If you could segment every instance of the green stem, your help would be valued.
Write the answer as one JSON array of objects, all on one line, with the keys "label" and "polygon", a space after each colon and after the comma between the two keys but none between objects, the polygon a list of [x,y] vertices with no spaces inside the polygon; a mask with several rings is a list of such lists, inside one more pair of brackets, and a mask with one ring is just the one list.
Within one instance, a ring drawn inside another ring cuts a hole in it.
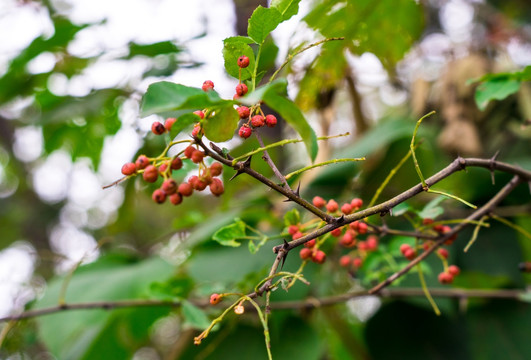
[{"label": "green stem", "polygon": [[272,360],[271,346],[270,341],[270,337],[267,320],[260,308],[260,307],[254,300],[247,296],[243,298],[248,301],[254,306],[257,311],[260,320],[264,329],[264,334],[266,346],[267,351],[269,360]]},{"label": "green stem", "polygon": [[433,309],[436,315],[440,317],[441,313],[437,305],[432,297],[426,284],[425,280],[421,266],[421,263],[418,263],[417,266],[418,274],[422,289],[425,295]]},{"label": "green stem", "polygon": [[414,130],[413,136],[411,141],[410,148],[411,153],[415,166],[415,168],[418,174],[422,184],[423,189],[428,189],[428,187],[423,176],[418,163],[415,153],[415,139],[420,125],[423,120],[428,117],[436,113],[433,111],[425,115],[418,120]]},{"label": "green stem", "polygon": [[335,159],[316,164],[311,165],[300,169],[293,172],[285,176],[286,180],[294,176],[306,171],[314,168],[342,162],[349,162],[364,161],[366,157],[363,157],[359,158],[351,158]]},{"label": "green stem", "polygon": [[478,209],[476,208],[478,207],[454,195],[441,191],[429,189],[428,190],[429,193],[433,193],[445,196],[461,202],[466,205],[474,209]]},{"label": "green stem", "polygon": [[258,47],[257,55],[255,61],[255,65],[253,70],[252,79],[252,85],[251,92],[255,90],[256,86],[256,81],[258,68],[259,62],[261,55],[262,48],[262,44],[261,43]]},{"label": "green stem", "polygon": [[480,227],[484,220],[488,218],[488,216],[483,216],[479,221],[479,222],[474,229],[472,236],[470,240],[464,249],[464,252],[467,252],[472,245],[473,245],[477,238],[479,231]]},{"label": "green stem", "polygon": [[498,216],[494,214],[491,214],[491,217],[496,220],[504,224],[520,233],[529,239],[531,239],[531,234],[528,232],[522,227],[513,223],[508,220]]}]

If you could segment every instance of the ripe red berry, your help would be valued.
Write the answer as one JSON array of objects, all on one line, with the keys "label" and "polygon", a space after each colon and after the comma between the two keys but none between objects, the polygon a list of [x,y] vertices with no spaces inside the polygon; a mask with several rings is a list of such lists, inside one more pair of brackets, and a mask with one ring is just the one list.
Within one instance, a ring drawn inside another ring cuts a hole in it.
[{"label": "ripe red berry", "polygon": [[178,187],[178,192],[182,195],[186,197],[191,196],[193,192],[193,190],[192,186],[188,183],[181,183]]},{"label": "ripe red berry", "polygon": [[316,245],[316,241],[315,239],[311,239],[313,240],[308,241],[303,245],[308,248],[312,248]]},{"label": "ripe red berry", "polygon": [[224,191],[224,187],[222,181],[218,178],[214,178],[213,177],[212,182],[209,186],[209,188],[213,195],[218,196],[220,196]]},{"label": "ripe red berry", "polygon": [[405,256],[406,251],[407,251],[412,248],[411,247],[409,244],[405,243],[400,246],[400,252]]},{"label": "ripe red berry", "polygon": [[442,284],[449,284],[453,282],[453,276],[449,273],[445,272],[443,272],[438,275],[438,281]]},{"label": "ripe red berry", "polygon": [[188,146],[184,151],[184,155],[186,156],[184,157],[191,158],[192,155],[195,150],[196,152],[196,150],[193,146]]},{"label": "ripe red berry", "polygon": [[192,183],[191,184],[194,190],[201,191],[205,190],[208,185],[207,182],[199,178],[198,178]]},{"label": "ripe red berry", "polygon": [[348,267],[352,262],[352,258],[348,255],[344,255],[340,258],[339,262],[340,266],[344,267]]},{"label": "ripe red berry", "polygon": [[135,164],[137,169],[142,169],[146,168],[149,164],[150,162],[147,156],[143,155],[139,155],[135,162]]},{"label": "ripe red berry", "polygon": [[215,293],[210,296],[210,300],[209,300],[211,305],[215,305],[219,303],[220,302],[222,298],[219,294]]},{"label": "ripe red berry", "polygon": [[218,176],[222,173],[223,169],[223,165],[222,164],[218,162],[214,162],[210,167],[210,174],[213,176]]},{"label": "ripe red berry", "polygon": [[356,210],[362,207],[363,205],[363,200],[359,198],[354,198],[353,200],[352,198],[351,204],[353,208],[353,210]]},{"label": "ripe red berry", "polygon": [[238,84],[235,89],[237,95],[242,96],[243,96],[248,92],[248,88],[245,84],[241,83],[242,84]]},{"label": "ripe red berry", "polygon": [[291,236],[292,235],[299,231],[299,226],[295,225],[290,225],[288,228],[288,232]]},{"label": "ripe red berry", "polygon": [[168,163],[163,163],[159,166],[158,170],[161,175],[162,175],[167,172],[168,167]]},{"label": "ripe red berry", "polygon": [[321,197],[319,196],[315,196],[312,201],[313,205],[317,207],[317,208],[321,208],[325,206],[326,205],[326,201]]},{"label": "ripe red berry", "polygon": [[433,226],[433,230],[437,231],[435,232],[443,233],[447,227],[447,226],[440,224],[436,224],[438,225]]},{"label": "ripe red berry", "polygon": [[352,210],[352,205],[350,203],[346,203],[342,205],[341,210],[345,215],[347,215],[351,213],[353,209]]},{"label": "ripe red berry", "polygon": [[427,251],[433,246],[433,242],[429,240],[425,241],[422,245],[423,249],[426,251]]},{"label": "ripe red berry", "polygon": [[443,248],[439,248],[437,251],[437,253],[441,256],[446,259],[448,258],[449,254],[448,250]]},{"label": "ripe red berry", "polygon": [[448,268],[448,273],[452,275],[454,277],[460,274],[460,268],[458,266],[454,265],[450,265]]},{"label": "ripe red berry", "polygon": [[357,257],[353,259],[353,264],[356,268],[360,268],[362,266],[363,262],[363,260],[361,258]]},{"label": "ripe red berry", "polygon": [[347,231],[339,241],[341,245],[348,248],[353,246],[356,244],[356,240],[354,235],[352,231]]},{"label": "ripe red berry", "polygon": [[357,229],[358,234],[363,234],[367,233],[368,227],[368,225],[367,224],[363,222],[359,222],[358,227],[358,231]]},{"label": "ripe red berry", "polygon": [[300,238],[304,236],[304,234],[302,232],[298,231],[296,232],[292,235],[292,239],[295,240]]},{"label": "ripe red berry", "polygon": [[171,129],[173,125],[177,120],[176,118],[167,118],[165,121],[164,126],[165,128],[168,132],[172,130]]},{"label": "ripe red berry", "polygon": [[240,68],[245,68],[249,66],[249,58],[246,56],[242,55],[237,59],[237,63]]},{"label": "ripe red berry", "polygon": [[170,195],[174,194],[177,190],[177,186],[178,186],[175,180],[173,179],[168,179],[164,181],[161,188],[165,193],[166,195]]},{"label": "ripe red berry", "polygon": [[169,196],[170,202],[174,205],[178,205],[181,203],[182,203],[183,198],[181,194],[177,192],[176,192]]},{"label": "ripe red berry", "polygon": [[202,86],[202,90],[206,92],[214,89],[214,83],[210,80],[205,80]]},{"label": "ripe red berry", "polygon": [[202,119],[204,119],[205,115],[203,111],[199,110],[195,111],[194,110],[193,114],[197,115]]},{"label": "ripe red berry", "polygon": [[412,248],[408,248],[404,253],[404,257],[409,260],[413,260],[416,256],[417,255],[415,250]]},{"label": "ripe red berry", "polygon": [[183,162],[182,164],[182,159],[179,157],[174,157],[171,162],[171,164],[170,166],[172,170],[178,170],[182,168]]},{"label": "ripe red berry", "polygon": [[267,126],[270,127],[274,127],[277,123],[277,119],[274,115],[268,114],[270,115],[266,115],[265,121]]},{"label": "ripe red berry", "polygon": [[166,129],[163,124],[157,121],[153,123],[151,129],[154,134],[159,135],[163,134],[166,130]]},{"label": "ripe red berry", "polygon": [[434,223],[434,220],[430,218],[424,218],[422,222],[424,226],[425,225],[430,225]]},{"label": "ripe red berry", "polygon": [[263,116],[261,115],[254,115],[251,119],[251,125],[256,128],[259,127],[261,127],[265,125],[265,121]]},{"label": "ripe red berry", "polygon": [[378,247],[378,239],[375,235],[372,235],[368,236],[366,241],[367,249],[367,250],[372,251],[376,250]]},{"label": "ripe red berry", "polygon": [[327,211],[331,213],[332,213],[336,212],[339,208],[338,204],[335,200],[331,199],[330,199],[327,204],[326,207]]},{"label": "ripe red berry", "polygon": [[239,136],[243,138],[247,138],[251,136],[252,130],[247,124],[244,124],[239,130]]},{"label": "ripe red berry", "polygon": [[165,202],[166,198],[166,194],[163,190],[159,189],[157,189],[153,192],[152,197],[152,198],[156,203],[161,204]]},{"label": "ripe red berry", "polygon": [[191,134],[193,137],[197,137],[201,132],[202,128],[200,123],[196,123],[198,124],[195,124],[192,130]]},{"label": "ripe red berry", "polygon": [[136,167],[135,163],[127,163],[123,165],[121,169],[122,174],[128,176],[134,174],[136,171]]},{"label": "ripe red berry", "polygon": [[363,251],[367,251],[369,250],[366,242],[364,241],[359,241],[357,245],[358,250]]},{"label": "ripe red berry", "polygon": [[144,180],[152,183],[156,181],[158,177],[158,169],[153,165],[149,165],[144,169],[143,178]]},{"label": "ripe red berry", "polygon": [[342,230],[342,228],[337,228],[335,229],[330,232],[332,236],[337,237],[341,236]]},{"label": "ripe red berry", "polygon": [[313,252],[312,261],[314,261],[316,263],[320,264],[324,263],[326,259],[326,255],[323,251],[319,250],[317,250],[314,254]]},{"label": "ripe red berry", "polygon": [[205,155],[202,151],[198,150],[195,150],[192,154],[190,158],[193,162],[197,164],[202,162]]},{"label": "ripe red berry", "polygon": [[301,259],[303,260],[310,259],[312,256],[312,250],[308,248],[305,247],[301,249],[299,253]]},{"label": "ripe red berry", "polygon": [[250,115],[250,110],[248,107],[244,106],[239,106],[237,109],[237,111],[239,115],[240,119],[244,119],[249,117]]}]

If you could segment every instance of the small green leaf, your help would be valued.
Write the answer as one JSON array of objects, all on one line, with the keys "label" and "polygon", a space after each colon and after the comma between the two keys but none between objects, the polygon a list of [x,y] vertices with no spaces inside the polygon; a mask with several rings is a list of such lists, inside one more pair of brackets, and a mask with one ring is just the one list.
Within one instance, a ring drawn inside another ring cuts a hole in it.
[{"label": "small green leaf", "polygon": [[430,219],[434,219],[438,216],[444,212],[443,208],[438,206],[442,201],[446,199],[445,197],[441,196],[438,197],[430,201],[423,209],[423,210],[418,213],[418,216],[423,219],[430,218]]},{"label": "small green leaf", "polygon": [[210,325],[210,321],[203,311],[188,301],[183,299],[182,306],[182,313],[185,319],[187,325],[191,326],[192,328],[199,329],[205,329]]},{"label": "small green leaf", "polygon": [[300,214],[298,210],[297,209],[293,209],[289,211],[284,215],[284,222],[286,227],[290,226],[291,225],[296,225],[300,223]]},{"label": "small green leaf", "polygon": [[485,110],[489,102],[494,99],[497,100],[502,100],[519,90],[521,84],[519,81],[506,78],[504,79],[496,79],[490,80],[479,85],[476,91],[475,96],[475,100],[477,105],[480,110]]},{"label": "small green leaf", "polygon": [[277,8],[265,8],[259,5],[254,11],[248,22],[248,34],[250,38],[254,40],[258,44],[262,44],[271,31],[272,31],[281,23],[283,19],[282,15]]},{"label": "small green leaf", "polygon": [[276,8],[280,13],[282,17],[282,21],[285,21],[289,19],[294,15],[298,13],[300,0],[272,0],[270,6],[272,8]]},{"label": "small green leaf", "polygon": [[392,216],[400,216],[407,212],[411,210],[411,207],[405,202],[395,206],[392,210]]},{"label": "small green leaf", "polygon": [[229,106],[225,106],[215,110],[214,115],[207,118],[204,123],[203,128],[206,136],[211,140],[215,142],[221,142],[229,140],[233,137],[235,131],[238,125],[239,119],[238,112],[230,104]]},{"label": "small green leaf", "polygon": [[225,226],[217,231],[213,236],[213,240],[214,240],[225,246],[238,247],[242,244],[235,240],[246,238],[246,226],[244,222],[240,219],[236,219],[234,223],[229,225]]},{"label": "small green leaf", "polygon": [[[223,43],[224,45],[223,50],[224,66],[228,74],[237,79],[238,79],[241,70],[241,79],[243,81],[251,78],[253,70],[255,66],[255,57],[252,48],[248,45],[254,42],[253,40],[247,37],[238,36],[236,37],[231,37],[224,39]],[[237,59],[243,55],[247,56],[249,59],[249,66],[242,69],[237,65]]]},{"label": "small green leaf", "polygon": [[196,123],[200,121],[200,117],[197,115],[192,113],[188,113],[178,117],[176,122],[175,122],[171,128],[171,132],[170,133],[172,138],[174,138],[175,137],[185,129]]}]

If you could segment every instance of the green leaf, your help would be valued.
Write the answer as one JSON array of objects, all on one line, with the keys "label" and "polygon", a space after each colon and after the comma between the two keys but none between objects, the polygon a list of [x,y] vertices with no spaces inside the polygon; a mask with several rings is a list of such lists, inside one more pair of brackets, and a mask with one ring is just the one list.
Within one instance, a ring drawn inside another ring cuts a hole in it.
[{"label": "green leaf", "polygon": [[284,215],[284,222],[286,227],[290,226],[291,225],[296,225],[300,223],[300,214],[298,210],[297,209],[293,209],[289,211]]},{"label": "green leaf", "polygon": [[192,113],[188,113],[178,117],[176,122],[175,122],[171,128],[171,130],[170,134],[172,138],[176,137],[179,134],[185,129],[196,123],[200,121],[200,117],[197,115]]},{"label": "green leaf", "polygon": [[142,100],[141,111],[141,116],[145,117],[149,115],[178,110],[187,109],[194,110],[207,108],[215,105],[228,104],[232,104],[232,101],[221,99],[215,91],[211,91],[205,92],[198,88],[189,87],[179,84],[163,81],[150,85]]},{"label": "green leaf", "polygon": [[203,311],[188,301],[184,300],[182,303],[182,313],[186,321],[186,324],[196,329],[205,329],[210,325],[210,321]]},{"label": "green leaf", "polygon": [[518,80],[504,79],[494,79],[481,84],[476,88],[475,99],[477,105],[480,110],[485,110],[489,102],[494,99],[497,100],[502,100],[519,90],[521,84]]},{"label": "green leaf", "polygon": [[211,140],[215,142],[221,142],[229,140],[233,137],[235,131],[238,125],[239,119],[238,112],[231,105],[222,107],[214,110],[214,115],[208,117],[204,122],[203,128],[206,136]]},{"label": "green leaf", "polygon": [[[252,48],[248,45],[254,42],[248,37],[236,36],[238,37],[230,37],[223,40],[224,47],[223,48],[224,66],[228,74],[234,78],[238,79],[241,70],[241,80],[243,81],[252,77],[252,72],[255,66],[255,57]],[[237,59],[243,55],[247,56],[249,59],[249,66],[242,69],[237,65]]]},{"label": "green leaf", "polygon": [[392,209],[392,216],[400,216],[407,212],[411,210],[411,208],[409,204],[405,202],[402,203],[396,206]]},{"label": "green leaf", "polygon": [[440,203],[444,200],[447,199],[443,196],[439,196],[429,202],[423,209],[423,210],[418,213],[418,216],[423,219],[430,218],[430,219],[434,219],[438,216],[444,212],[443,208],[437,205]]},{"label": "green leaf", "polygon": [[276,8],[280,13],[282,17],[282,21],[285,21],[289,19],[293,16],[298,13],[300,0],[272,0],[270,6],[272,8]]},{"label": "green leaf", "polygon": [[283,21],[283,16],[277,8],[265,8],[259,5],[254,11],[249,20],[248,25],[248,29],[247,31],[250,38],[254,40],[258,44],[262,44],[271,31],[272,31]]},{"label": "green leaf", "polygon": [[519,299],[522,301],[526,302],[531,303],[531,291],[527,290],[523,295],[522,293],[519,297]]},{"label": "green leaf", "polygon": [[235,240],[246,238],[246,226],[244,222],[240,219],[236,219],[236,221],[232,224],[225,226],[217,231],[213,236],[213,240],[214,240],[225,246],[238,247],[242,244]]}]

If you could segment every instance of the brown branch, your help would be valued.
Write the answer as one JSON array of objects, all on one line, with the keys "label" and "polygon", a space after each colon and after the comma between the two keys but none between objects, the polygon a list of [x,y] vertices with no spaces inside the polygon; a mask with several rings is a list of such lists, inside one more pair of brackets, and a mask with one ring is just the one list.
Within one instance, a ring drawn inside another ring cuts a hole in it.
[{"label": "brown branch", "polygon": [[[285,188],[290,191],[293,192],[283,174],[282,174],[274,163],[269,155],[268,151],[264,149],[263,153],[264,153],[262,158],[264,159],[277,177],[284,185]],[[258,131],[255,131],[255,135],[259,143],[260,147],[264,148],[265,146],[263,141]]]}]

